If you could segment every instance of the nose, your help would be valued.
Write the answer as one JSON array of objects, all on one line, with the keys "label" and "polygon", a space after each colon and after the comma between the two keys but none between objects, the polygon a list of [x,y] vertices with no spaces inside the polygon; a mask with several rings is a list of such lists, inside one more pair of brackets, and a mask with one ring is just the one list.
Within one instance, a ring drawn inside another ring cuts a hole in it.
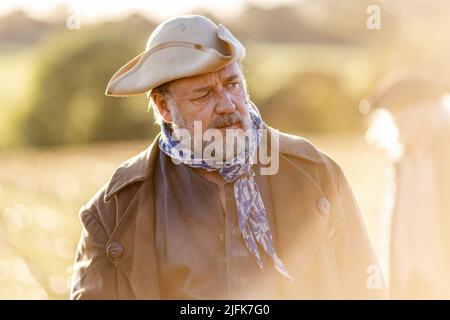
[{"label": "nose", "polygon": [[219,114],[229,114],[234,112],[236,108],[235,104],[234,104],[230,98],[227,93],[222,91],[220,94],[219,100],[216,105],[215,111]]}]

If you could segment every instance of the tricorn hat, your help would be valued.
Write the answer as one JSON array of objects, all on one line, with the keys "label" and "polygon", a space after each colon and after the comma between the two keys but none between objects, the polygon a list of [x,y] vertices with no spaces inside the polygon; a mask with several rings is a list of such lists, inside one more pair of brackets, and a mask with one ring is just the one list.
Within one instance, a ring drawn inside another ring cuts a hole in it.
[{"label": "tricorn hat", "polygon": [[156,87],[169,81],[216,71],[233,62],[242,60],[245,56],[245,47],[221,24],[217,25],[209,19],[199,15],[186,15],[170,19],[161,23],[150,36],[145,50],[118,70],[110,80],[106,90],[106,95],[113,96],[130,96],[143,94]]}]

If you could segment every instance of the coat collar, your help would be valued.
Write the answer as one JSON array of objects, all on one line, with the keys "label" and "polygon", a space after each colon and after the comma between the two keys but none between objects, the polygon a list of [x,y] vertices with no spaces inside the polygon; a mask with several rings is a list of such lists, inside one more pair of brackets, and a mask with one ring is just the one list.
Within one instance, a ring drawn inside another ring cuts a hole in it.
[{"label": "coat collar", "polygon": [[[159,150],[158,144],[161,133],[159,133],[148,148],[121,164],[115,171],[106,189],[104,200],[107,201],[115,194],[130,185],[137,182],[145,180],[153,174],[154,163]],[[301,137],[296,136],[280,132],[264,124],[264,128],[268,129],[269,136],[275,134],[279,134],[279,150],[281,154],[291,156],[315,163],[323,163],[324,159],[320,151],[316,148],[307,140]],[[269,137],[269,144],[271,140]]]}]

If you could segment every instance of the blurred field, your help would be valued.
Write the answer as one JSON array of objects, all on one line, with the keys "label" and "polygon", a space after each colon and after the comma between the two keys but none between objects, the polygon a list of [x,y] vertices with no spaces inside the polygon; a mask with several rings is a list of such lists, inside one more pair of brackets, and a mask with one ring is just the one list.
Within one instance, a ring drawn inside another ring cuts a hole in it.
[{"label": "blurred field", "polygon": [[[0,159],[0,299],[34,298],[41,299],[67,299],[67,286],[70,276],[76,246],[81,228],[78,218],[78,210],[108,179],[117,165],[147,146],[147,141],[100,144],[90,146],[41,149],[1,153]],[[381,240],[382,232],[380,215],[383,193],[385,189],[387,164],[383,156],[369,149],[362,136],[352,135],[317,135],[308,137],[311,141],[338,161],[346,172],[360,205],[372,239],[378,253],[381,253]]]},{"label": "blurred field", "polygon": [[[19,11],[0,18],[0,113],[0,299],[67,299],[72,264],[81,228],[77,211],[109,178],[117,165],[148,146],[151,140],[138,140],[155,135],[158,128],[152,125],[152,114],[147,112],[145,97],[121,99],[104,96],[104,90],[112,74],[122,65],[141,51],[150,32],[159,23],[135,13],[118,21],[103,21],[71,31],[66,26],[67,10],[63,9],[56,20],[36,20]],[[299,134],[300,128],[313,143],[340,163],[353,188],[378,256],[384,264],[386,248],[384,204],[390,180],[387,159],[369,147],[363,137],[365,117],[357,106],[371,91],[377,79],[387,72],[402,66],[423,66],[441,70],[448,58],[445,28],[439,29],[447,20],[446,7],[426,9],[416,3],[406,15],[402,6],[383,1],[383,29],[374,31],[366,28],[366,8],[373,1],[357,1],[346,3],[322,1],[300,1],[296,4],[269,9],[250,6],[240,13],[222,21],[247,47],[247,55],[243,63],[250,94],[267,123],[281,130]],[[426,14],[433,14],[437,22],[430,25]]]},{"label": "blurred field", "polygon": [[17,134],[14,130],[18,117],[22,115],[26,108],[25,104],[31,93],[30,93],[33,72],[34,72],[37,50],[24,50],[16,52],[0,52],[0,86],[2,89],[2,98],[0,102],[0,109],[1,113],[0,122],[0,147],[7,147],[19,143]]}]

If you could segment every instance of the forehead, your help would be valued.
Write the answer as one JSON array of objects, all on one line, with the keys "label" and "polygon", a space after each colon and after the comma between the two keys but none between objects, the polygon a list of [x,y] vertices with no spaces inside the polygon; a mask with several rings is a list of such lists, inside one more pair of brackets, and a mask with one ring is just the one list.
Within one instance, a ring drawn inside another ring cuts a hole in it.
[{"label": "forehead", "polygon": [[219,70],[201,75],[189,77],[184,78],[174,81],[174,87],[176,91],[183,90],[192,90],[202,86],[209,85],[213,85],[220,82],[224,81],[233,76],[237,76],[239,80],[242,79],[242,72],[238,62],[234,62]]}]

